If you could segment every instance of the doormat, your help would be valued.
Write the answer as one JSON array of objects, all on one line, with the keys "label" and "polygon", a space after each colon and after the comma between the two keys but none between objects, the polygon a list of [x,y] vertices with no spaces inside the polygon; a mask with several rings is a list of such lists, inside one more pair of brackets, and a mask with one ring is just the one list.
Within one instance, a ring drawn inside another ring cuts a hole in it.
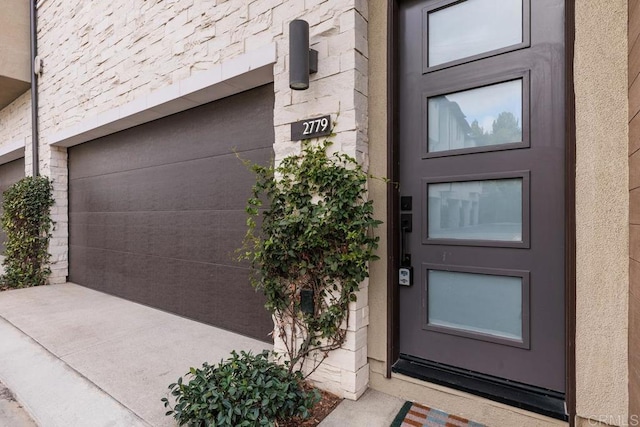
[{"label": "doormat", "polygon": [[476,422],[470,421],[464,418],[448,414],[440,410],[434,409],[415,403],[407,401],[403,406],[392,423],[390,427],[481,427],[487,427],[484,425]]}]

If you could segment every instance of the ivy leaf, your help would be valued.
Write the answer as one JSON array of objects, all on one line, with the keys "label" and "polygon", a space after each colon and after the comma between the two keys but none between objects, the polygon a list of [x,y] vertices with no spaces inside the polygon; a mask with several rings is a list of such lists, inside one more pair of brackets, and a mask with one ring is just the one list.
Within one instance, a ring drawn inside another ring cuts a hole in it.
[{"label": "ivy leaf", "polygon": [[[261,201],[262,214],[261,221],[249,221],[243,247],[239,251],[252,267],[251,284],[266,295],[266,307],[274,316],[281,338],[288,339],[288,368],[290,372],[312,354],[320,354],[319,363],[326,358],[327,351],[339,347],[345,342],[349,303],[355,301],[359,283],[368,276],[368,263],[379,258],[375,254],[379,238],[371,233],[381,222],[373,217],[373,202],[367,198],[366,185],[369,177],[355,159],[343,153],[327,154],[331,141],[315,144],[305,141],[302,146],[302,154],[285,157],[277,166],[252,166],[257,178],[247,203],[247,211],[252,219],[257,200]],[[299,293],[302,288],[313,290],[313,312],[304,315],[299,311],[302,306]],[[293,329],[304,339],[295,340]]]},{"label": "ivy leaf", "polygon": [[1,219],[3,229],[7,235],[5,246],[5,257],[3,264],[5,272],[1,279],[2,284],[10,287],[17,288],[44,285],[51,271],[48,265],[50,257],[48,250],[49,242],[54,224],[50,216],[50,210],[54,203],[53,192],[53,183],[48,177],[38,176],[36,177],[25,177],[8,188],[3,194],[3,213]]}]

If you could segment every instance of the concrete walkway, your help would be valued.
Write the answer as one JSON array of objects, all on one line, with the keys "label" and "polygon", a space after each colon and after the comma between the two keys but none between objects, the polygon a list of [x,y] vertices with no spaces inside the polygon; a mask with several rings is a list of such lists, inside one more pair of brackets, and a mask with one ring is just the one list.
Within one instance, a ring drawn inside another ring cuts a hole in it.
[{"label": "concrete walkway", "polygon": [[358,401],[345,400],[326,418],[318,425],[320,427],[389,427],[397,414],[405,402],[405,400],[379,392],[375,390],[369,389],[365,393]]},{"label": "concrete walkway", "polygon": [[[272,348],[269,344],[88,289],[74,284],[66,284],[0,292],[0,379],[13,393],[16,399],[0,399],[0,427],[33,427],[24,409],[40,427],[102,427],[176,426],[174,419],[163,415],[166,411],[159,399],[168,395],[168,385],[187,372],[190,367],[200,367],[204,361],[214,364],[229,357],[231,350],[250,350],[256,352]],[[358,402],[344,400],[320,425],[324,427],[387,427],[403,403],[400,399],[370,390]]]},{"label": "concrete walkway", "polygon": [[200,367],[204,361],[215,363],[228,357],[231,350],[250,350],[257,352],[270,348],[268,344],[71,284],[67,284],[0,292],[0,380],[9,388],[40,427],[96,427],[175,426],[174,420],[164,415],[165,411],[160,399],[168,394],[167,385],[186,373],[191,366]]},{"label": "concrete walkway", "polygon": [[26,411],[15,399],[11,391],[4,386],[4,384],[0,383],[0,426],[4,425],[14,427],[36,427],[35,423],[31,418]]}]

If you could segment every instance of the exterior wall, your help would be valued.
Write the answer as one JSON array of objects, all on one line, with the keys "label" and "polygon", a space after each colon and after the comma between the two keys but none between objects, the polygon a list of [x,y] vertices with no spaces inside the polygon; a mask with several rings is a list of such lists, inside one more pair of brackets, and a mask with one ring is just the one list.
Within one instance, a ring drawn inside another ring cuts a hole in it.
[{"label": "exterior wall", "polygon": [[[104,0],[81,3],[41,0],[38,5],[38,35],[39,53],[43,61],[43,72],[39,79],[40,172],[53,178],[56,203],[52,215],[56,225],[51,243],[52,265],[51,284],[64,282],[68,273],[68,174],[66,148],[49,144],[59,143],[60,136],[79,127],[89,132],[98,126],[98,119],[105,115],[117,115],[125,106],[145,104],[150,97],[179,89],[182,83],[224,65],[235,68],[234,59],[274,44],[278,55],[272,69],[275,94],[274,124],[276,137],[274,148],[277,160],[300,150],[300,143],[291,143],[289,122],[329,113],[337,119],[333,148],[355,157],[366,165],[368,161],[367,134],[367,30],[368,2],[364,0],[332,0],[303,2],[298,0],[217,0],[151,1],[137,2],[134,8],[128,0]],[[369,377],[366,336],[368,321],[367,284],[363,283],[358,302],[351,304],[346,347],[332,355],[314,377],[321,385],[345,397],[356,398],[365,391]],[[297,17],[309,21],[311,47],[319,51],[319,72],[311,77],[311,88],[302,92],[292,92],[288,86],[288,23]],[[24,97],[0,112],[0,145],[6,139],[30,135],[30,129],[22,118],[30,115],[28,98]],[[30,174],[31,142],[25,141],[26,172]],[[148,121],[158,117],[153,111],[147,111]]]},{"label": "exterior wall", "polygon": [[[388,176],[387,135],[388,127],[387,108],[389,96],[387,81],[387,45],[388,29],[387,0],[371,0],[369,4],[369,45],[377,47],[370,50],[369,67],[369,123],[370,171],[374,176],[384,177]],[[387,215],[388,209],[387,184],[380,180],[371,180],[369,184],[370,196],[374,202],[374,214],[376,219],[383,221],[375,233],[380,237],[378,253],[380,260],[370,263],[369,307],[374,316],[370,316],[370,328],[368,348],[368,355],[371,368],[371,386],[376,389],[375,378],[385,377],[386,371],[384,364],[387,358],[387,335],[388,313],[387,276],[388,272],[387,253],[387,236],[388,230]]]},{"label": "exterior wall", "polygon": [[30,24],[29,3],[22,0],[4,0],[0,5],[0,57],[4,58],[0,66],[0,76],[14,79],[22,82],[29,83],[31,74],[30,65]]},{"label": "exterior wall", "polygon": [[576,337],[576,400],[578,417],[605,421],[613,425],[625,425],[628,413],[627,372],[628,350],[627,346],[628,268],[628,222],[629,194],[625,184],[628,178],[627,29],[627,0],[616,0],[604,2],[576,2],[575,54],[574,67],[576,118]]},{"label": "exterior wall", "polygon": [[3,0],[0,4],[0,58],[3,58],[0,62],[0,109],[5,107],[25,92],[29,90],[31,78],[30,62],[30,25],[29,2],[22,0]]},{"label": "exterior wall", "polygon": [[[0,165],[24,155],[25,169],[25,175],[31,174],[32,168],[32,158],[30,154],[26,154],[24,150],[28,149],[31,153],[31,99],[30,90],[22,95],[6,107],[0,110],[0,153],[5,154],[0,156]],[[21,145],[23,148],[16,150]]]},{"label": "exterior wall", "polygon": [[[276,161],[300,150],[300,143],[291,143],[289,123],[305,118],[330,113],[336,120],[333,150],[343,152],[355,158],[368,168],[368,119],[367,110],[368,84],[368,51],[367,36],[368,2],[363,0],[349,1],[330,0],[299,15],[310,23],[310,45],[318,51],[318,73],[312,76],[309,89],[305,91],[291,91],[288,86],[288,23],[286,23],[284,37],[278,38],[278,63],[274,66],[276,96],[274,116]],[[364,393],[369,382],[369,367],[367,363],[367,334],[369,321],[368,286],[366,280],[360,287],[357,302],[350,303],[346,342],[342,349],[333,351],[312,377],[320,387],[350,399],[356,399]],[[338,8],[333,18],[327,18],[327,6]],[[283,350],[283,346],[276,338],[275,349]],[[296,6],[302,2],[292,1]]]},{"label": "exterior wall", "polygon": [[640,2],[636,0],[630,0],[628,6],[629,15],[628,36],[628,47],[629,125],[629,220],[630,227],[629,256],[630,275],[629,282],[629,415],[630,424],[640,416],[640,150],[640,86]]},{"label": "exterior wall", "polygon": [[30,145],[31,137],[31,109],[30,92],[29,90],[17,99],[0,111],[0,149],[10,144],[15,141],[28,139]]}]

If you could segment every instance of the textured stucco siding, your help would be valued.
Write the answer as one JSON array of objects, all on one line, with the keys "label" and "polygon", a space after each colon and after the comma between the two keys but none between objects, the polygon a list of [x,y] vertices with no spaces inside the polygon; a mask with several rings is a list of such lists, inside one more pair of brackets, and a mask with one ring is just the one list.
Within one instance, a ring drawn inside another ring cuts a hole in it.
[{"label": "textured stucco siding", "polygon": [[578,417],[605,421],[614,425],[624,425],[628,414],[627,370],[628,348],[628,238],[629,234],[628,215],[629,198],[628,189],[627,13],[627,0],[576,2],[575,60],[576,148],[576,345],[576,400]]},{"label": "textured stucco siding", "polygon": [[629,118],[629,219],[630,228],[629,243],[630,248],[629,253],[629,345],[629,420],[630,424],[635,421],[640,422],[640,149],[640,78],[640,14],[640,2],[636,0],[630,0],[628,6],[629,17],[628,32],[628,52]]}]

